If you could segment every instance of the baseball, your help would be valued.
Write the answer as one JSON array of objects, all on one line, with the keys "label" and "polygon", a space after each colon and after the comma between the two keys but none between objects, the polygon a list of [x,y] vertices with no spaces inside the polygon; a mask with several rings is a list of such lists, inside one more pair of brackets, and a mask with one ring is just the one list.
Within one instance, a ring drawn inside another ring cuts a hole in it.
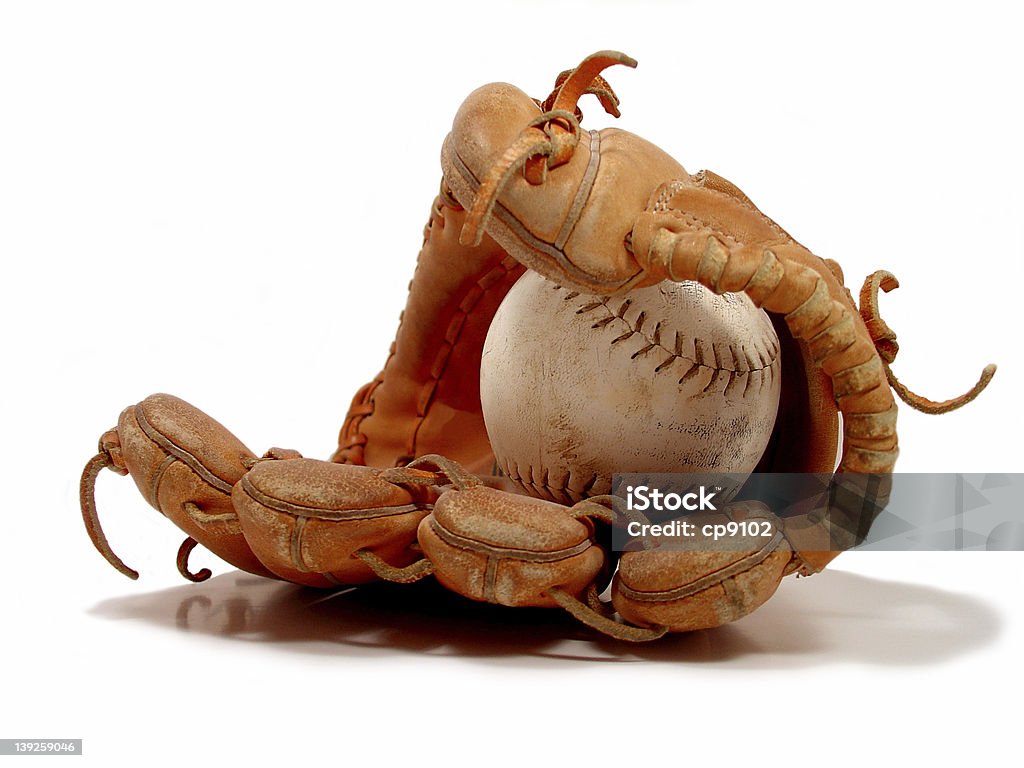
[{"label": "baseball", "polygon": [[492,322],[484,346],[481,369],[481,397],[484,420],[499,470],[528,494],[567,503],[611,491],[613,473],[751,473],[764,451],[774,428],[780,396],[781,365],[779,340],[767,315],[741,294],[717,295],[695,283],[665,283],[612,297],[583,294],[557,285],[528,271],[509,292]]}]

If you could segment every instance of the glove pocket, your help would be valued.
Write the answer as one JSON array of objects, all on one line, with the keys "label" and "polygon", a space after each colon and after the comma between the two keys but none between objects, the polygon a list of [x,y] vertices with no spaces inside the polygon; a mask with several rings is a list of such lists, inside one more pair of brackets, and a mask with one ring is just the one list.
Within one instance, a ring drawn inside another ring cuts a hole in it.
[{"label": "glove pocket", "polygon": [[566,507],[550,502],[500,491],[482,485],[463,490],[449,490],[439,498],[432,513],[419,524],[418,537],[422,550],[434,567],[434,575],[442,585],[471,599],[510,606],[556,607],[560,605],[548,594],[553,588],[578,596],[594,581],[605,561],[604,553],[592,540],[592,526],[571,515]]},{"label": "glove pocket", "polygon": [[377,580],[378,576],[360,554],[401,569],[422,557],[410,546],[415,542],[417,526],[431,508],[424,498],[381,478],[379,469],[304,459],[260,462],[236,486],[232,495],[241,528],[252,549],[268,569],[283,579],[308,586],[329,587],[341,584],[359,584]]}]

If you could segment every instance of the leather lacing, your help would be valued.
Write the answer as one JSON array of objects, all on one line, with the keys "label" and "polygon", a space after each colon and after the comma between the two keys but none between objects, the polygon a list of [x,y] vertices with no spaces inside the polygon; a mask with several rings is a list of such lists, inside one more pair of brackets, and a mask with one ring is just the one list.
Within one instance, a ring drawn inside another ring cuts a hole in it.
[{"label": "leather lacing", "polygon": [[993,364],[985,366],[976,384],[962,395],[943,401],[934,401],[916,394],[898,380],[890,366],[894,361],[899,350],[895,332],[885,322],[880,315],[878,300],[879,289],[887,293],[899,287],[899,282],[893,274],[885,270],[878,270],[866,278],[860,293],[860,313],[882,361],[888,383],[901,400],[916,410],[933,415],[943,414],[959,408],[974,400],[988,385],[996,372],[997,366]]},{"label": "leather lacing", "polygon": [[490,169],[481,183],[460,236],[460,242],[465,245],[479,246],[498,197],[517,170],[522,169],[524,178],[532,185],[544,184],[548,170],[570,162],[582,133],[580,125],[581,114],[577,106],[578,99],[585,93],[594,94],[608,113],[619,117],[618,98],[600,74],[603,69],[618,63],[635,68],[636,61],[622,53],[611,51],[602,51],[586,58],[577,68],[559,74],[554,92],[540,106],[543,112],[532,120]]},{"label": "leather lacing", "polygon": [[100,452],[86,463],[80,482],[80,503],[87,532],[95,547],[114,568],[126,576],[134,580],[138,579],[139,573],[125,564],[113,551],[102,529],[98,516],[95,499],[95,485],[98,475],[103,469],[108,468],[123,475],[127,474],[127,469],[117,464],[110,454],[110,450],[104,446],[101,441]]}]

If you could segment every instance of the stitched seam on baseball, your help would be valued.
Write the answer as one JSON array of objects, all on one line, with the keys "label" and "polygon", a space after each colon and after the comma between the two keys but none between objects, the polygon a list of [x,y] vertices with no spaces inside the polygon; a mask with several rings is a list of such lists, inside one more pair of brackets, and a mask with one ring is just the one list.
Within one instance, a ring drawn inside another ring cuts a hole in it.
[{"label": "stitched seam on baseball", "polygon": [[549,480],[549,469],[545,466],[541,480],[537,480],[534,465],[526,464],[526,469],[529,473],[528,477],[520,471],[519,464],[510,457],[501,457],[502,469],[507,477],[528,493],[531,488],[551,500],[562,503],[567,499],[575,503],[594,495],[592,491],[600,479],[599,473],[593,472],[579,490],[573,489],[573,478],[571,470],[567,471],[566,477],[561,485],[551,484]]},{"label": "stitched seam on baseball", "polygon": [[[747,375],[748,379],[741,396],[745,397],[750,390],[751,374],[761,372],[771,377],[778,359],[779,347],[773,342],[768,349],[763,351],[758,347],[756,341],[752,343],[759,361],[755,363],[745,345],[741,345],[739,353],[732,344],[716,344],[695,336],[691,340],[693,348],[692,357],[683,352],[685,341],[681,333],[676,329],[673,347],[666,346],[662,341],[662,321],[656,322],[652,333],[648,334],[644,328],[650,324],[646,311],[641,311],[636,320],[631,323],[625,316],[632,303],[631,299],[625,298],[616,311],[611,308],[610,302],[620,299],[615,297],[598,297],[578,307],[576,315],[602,311],[604,315],[590,327],[595,330],[613,324],[624,328],[623,332],[611,341],[613,345],[639,335],[647,344],[630,356],[634,360],[656,349],[662,350],[668,356],[653,370],[656,374],[668,369],[678,360],[686,361],[690,365],[679,381],[680,385],[698,374],[701,367],[713,371],[711,379],[703,391],[710,392],[722,373],[728,374],[722,393],[729,393],[736,384],[736,377]],[[734,367],[729,367],[723,363],[722,354],[726,349]],[[715,363],[705,360],[705,349],[707,345],[711,348]],[[581,294],[569,290],[563,298],[568,301],[578,298]],[[553,286],[556,290],[565,291],[562,286]]]}]

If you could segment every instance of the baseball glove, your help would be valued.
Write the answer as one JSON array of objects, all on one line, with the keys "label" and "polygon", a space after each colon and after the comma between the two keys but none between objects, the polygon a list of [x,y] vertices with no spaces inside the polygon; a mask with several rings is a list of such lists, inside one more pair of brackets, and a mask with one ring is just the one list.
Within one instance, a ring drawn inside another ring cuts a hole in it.
[{"label": "baseball glove", "polygon": [[187,556],[198,542],[244,571],[316,587],[376,581],[412,582],[429,576],[468,598],[511,606],[561,607],[596,630],[623,640],[648,640],[673,632],[717,626],[748,614],[771,596],[784,575],[816,573],[855,539],[837,541],[825,513],[784,519],[757,501],[734,502],[713,519],[769,522],[774,533],[767,541],[743,537],[728,548],[666,548],[650,540],[616,558],[608,532],[627,515],[617,497],[580,491],[569,502],[522,478],[500,477],[482,411],[479,373],[486,334],[504,298],[528,269],[577,294],[617,295],[666,281],[693,281],[718,294],[743,293],[770,318],[779,342],[781,391],[774,428],[754,472],[834,474],[840,483],[859,476],[882,478],[892,471],[897,455],[895,392],[914,407],[942,413],[975,398],[995,373],[990,365],[970,393],[936,404],[906,391],[889,370],[897,350],[895,336],[878,315],[877,291],[896,288],[895,278],[881,271],[868,278],[856,304],[837,265],[813,254],[762,213],[737,187],[709,170],[691,175],[663,151],[635,135],[614,129],[585,131],[577,101],[589,92],[615,117],[619,101],[600,73],[612,64],[636,65],[626,55],[606,50],[558,76],[554,91],[542,102],[505,83],[480,87],[463,102],[442,150],[443,179],[427,225],[404,314],[382,372],[355,394],[330,463],[274,448],[259,458],[216,421],[171,395],[154,395],[126,409],[82,474],[80,505],[95,547],[123,574],[138,577],[111,549],[98,522],[94,497],[95,478],[104,467],[133,477],[145,499],[187,533],[177,559],[181,574],[198,582],[210,574],[190,570]]}]

